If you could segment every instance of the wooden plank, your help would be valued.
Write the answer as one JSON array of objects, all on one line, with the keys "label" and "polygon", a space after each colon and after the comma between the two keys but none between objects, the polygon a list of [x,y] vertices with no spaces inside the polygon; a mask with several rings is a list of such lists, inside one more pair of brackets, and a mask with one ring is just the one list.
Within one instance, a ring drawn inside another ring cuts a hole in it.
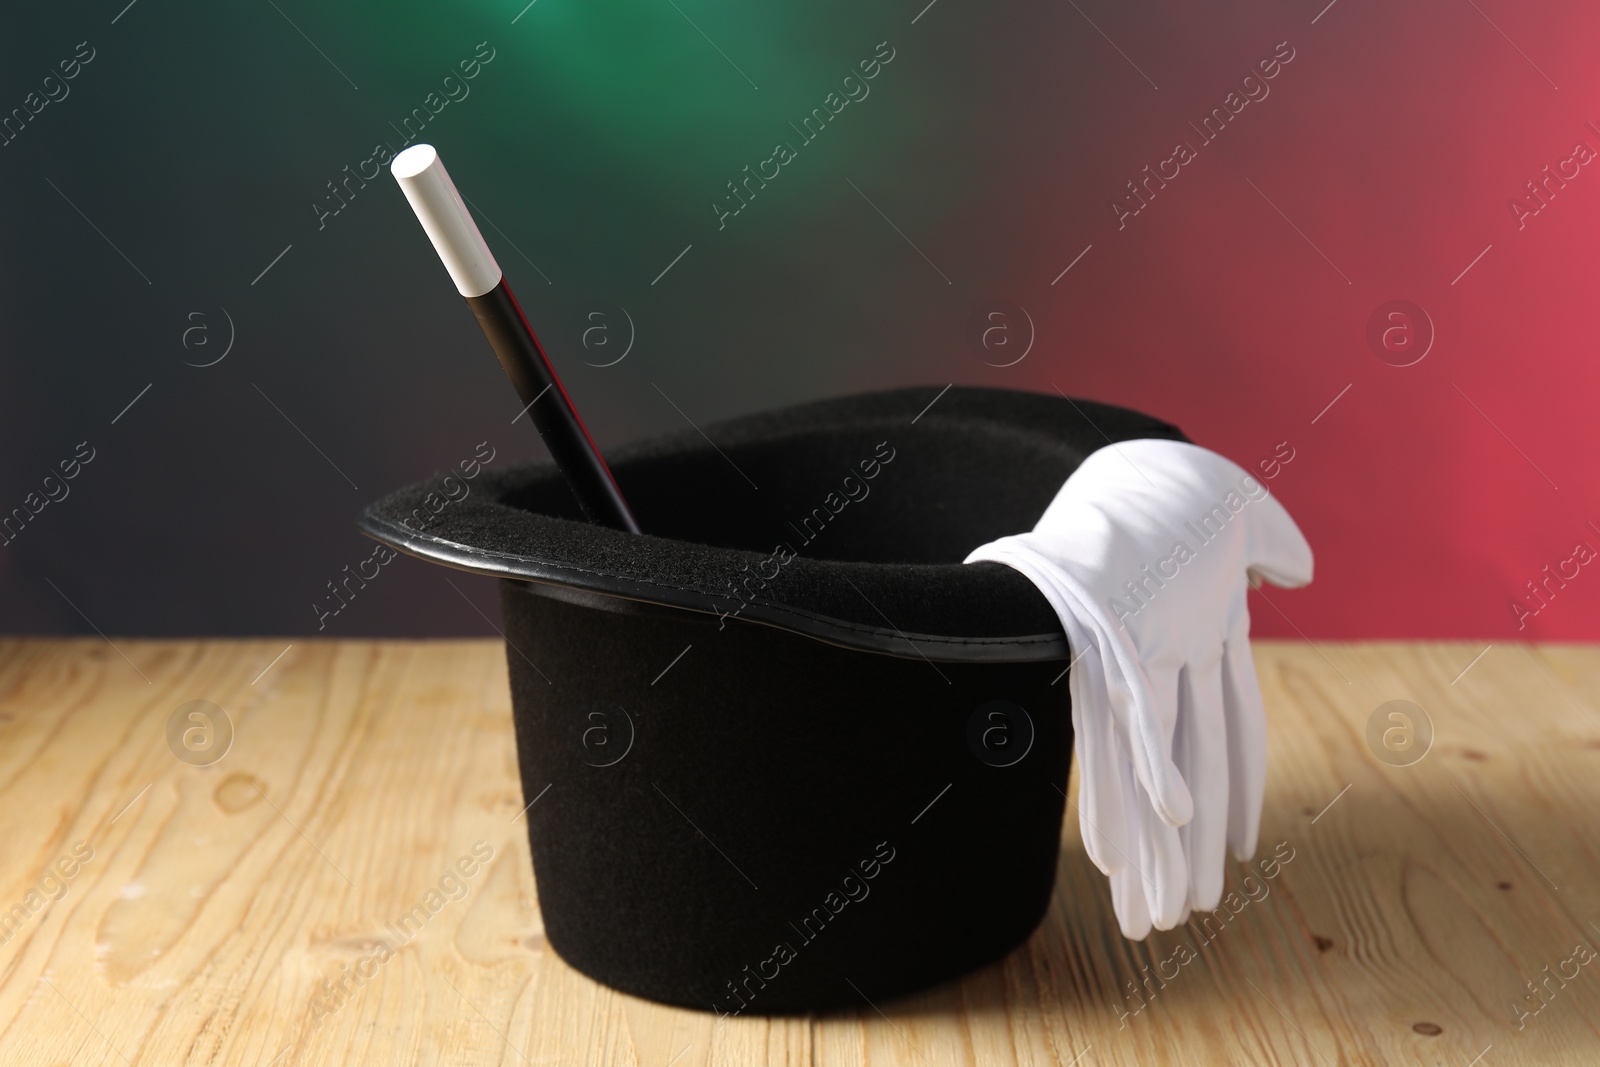
[{"label": "wooden plank", "polygon": [[[1592,1064],[1600,1047],[1600,969],[1582,958],[1600,946],[1600,648],[1465,644],[1259,643],[1256,657],[1271,717],[1271,773],[1261,847],[1253,865],[1235,864],[1223,912],[1133,945],[1117,934],[1104,881],[1083,855],[1074,809],[1066,824],[1056,898],[1038,933],[1007,961],[918,996],[815,1018],[721,1020],[616,994],[570,971],[545,944],[525,838],[501,647],[497,642],[0,641],[0,910],[0,1063],[257,1064],[413,1063],[666,1065],[775,1064],[907,1065],[1282,1064]],[[1434,742],[1420,763],[1392,767],[1368,749],[1366,720],[1389,699],[1413,700],[1432,719]],[[180,762],[167,744],[167,721],[177,707],[197,698],[220,705],[233,725],[232,749],[209,767]]]}]

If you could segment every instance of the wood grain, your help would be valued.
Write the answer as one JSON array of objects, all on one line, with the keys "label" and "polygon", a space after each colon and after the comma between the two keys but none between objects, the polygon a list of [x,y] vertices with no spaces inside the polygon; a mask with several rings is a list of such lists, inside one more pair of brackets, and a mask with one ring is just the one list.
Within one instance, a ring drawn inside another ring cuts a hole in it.
[{"label": "wood grain", "polygon": [[[1073,812],[1065,829],[1055,903],[1032,941],[1002,963],[920,996],[817,1018],[719,1020],[618,995],[570,971],[544,943],[523,825],[502,651],[498,642],[294,642],[279,641],[153,642],[92,639],[0,642],[0,911],[0,1064],[531,1064],[535,1065],[910,1064],[1591,1064],[1600,1058],[1600,962],[1580,959],[1600,946],[1600,648],[1511,645],[1451,644],[1258,643],[1256,658],[1271,717],[1271,770],[1260,852],[1229,875],[1235,909],[1134,945],[1117,935],[1104,880],[1084,857]],[[1410,699],[1427,711],[1436,733],[1430,752],[1413,766],[1387,766],[1367,747],[1367,718],[1387,699]],[[208,767],[179,762],[165,739],[172,711],[196,698],[224,707],[235,731],[228,755]],[[405,915],[426,917],[386,959],[375,959]],[[1260,863],[1275,852],[1292,857],[1265,876]]]}]

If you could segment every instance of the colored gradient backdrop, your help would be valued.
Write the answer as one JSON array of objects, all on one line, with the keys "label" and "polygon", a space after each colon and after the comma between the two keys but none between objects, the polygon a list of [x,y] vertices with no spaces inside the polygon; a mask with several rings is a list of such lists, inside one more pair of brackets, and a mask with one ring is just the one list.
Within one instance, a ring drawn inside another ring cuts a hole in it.
[{"label": "colored gradient backdrop", "polygon": [[[94,451],[63,499],[49,504],[0,550],[2,625],[11,632],[313,634],[324,584],[371,552],[351,521],[370,498],[467,457],[488,438],[500,462],[543,454],[482,340],[388,176],[329,194],[431,94],[457,94],[422,131],[441,149],[602,444],[810,398],[900,385],[962,383],[1061,392],[1149,410],[1246,466],[1292,452],[1271,481],[1318,551],[1317,583],[1254,605],[1258,635],[1599,639],[1600,478],[1594,460],[1600,171],[1576,143],[1600,149],[1600,9],[1571,0],[1125,2],[742,5],[719,0],[451,4],[109,1],[12,12],[0,49],[0,111],[61,91],[0,148],[0,360],[0,509],[10,512],[85,440]],[[330,622],[325,634],[488,633],[493,585],[401,559]],[[892,56],[811,142],[794,128],[876,53]],[[796,153],[736,216],[728,186],[781,144]],[[1383,304],[1405,300],[1411,315],[1375,345],[1368,324]],[[68,83],[43,81],[86,42],[94,55]],[[474,52],[489,57],[469,82],[444,82]],[[1212,141],[1202,134],[1213,108],[1229,119]]]}]

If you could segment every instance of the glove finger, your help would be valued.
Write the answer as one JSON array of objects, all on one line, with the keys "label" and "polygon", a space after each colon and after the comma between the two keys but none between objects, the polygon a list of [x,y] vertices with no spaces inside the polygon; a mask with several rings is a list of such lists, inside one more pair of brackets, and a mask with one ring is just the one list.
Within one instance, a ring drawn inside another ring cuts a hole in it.
[{"label": "glove finger", "polygon": [[1313,578],[1314,563],[1312,550],[1299,528],[1282,504],[1269,494],[1253,507],[1246,528],[1246,566],[1253,579],[1259,577],[1285,588],[1296,588],[1309,584]]},{"label": "glove finger", "polygon": [[1147,938],[1152,927],[1140,874],[1129,865],[1110,877],[1113,908],[1121,931],[1126,938],[1138,941]]},{"label": "glove finger", "polygon": [[1127,686],[1129,707],[1124,711],[1131,723],[1127,733],[1134,757],[1133,765],[1148,801],[1165,822],[1172,826],[1183,825],[1194,816],[1193,792],[1173,757],[1173,739],[1178,713],[1178,687],[1177,666],[1170,670],[1147,670],[1135,664],[1138,687]]},{"label": "glove finger", "polygon": [[1257,847],[1266,778],[1267,744],[1265,712],[1248,636],[1249,622],[1246,616],[1241,625],[1235,627],[1225,645],[1222,674],[1223,700],[1227,724],[1229,779],[1228,842],[1235,856],[1242,861],[1253,857]]},{"label": "glove finger", "polygon": [[1223,650],[1218,648],[1214,657],[1189,664],[1179,676],[1179,718],[1174,740],[1174,755],[1195,800],[1195,818],[1178,830],[1188,869],[1188,894],[1190,906],[1207,911],[1215,907],[1222,893],[1229,821],[1230,771],[1228,730],[1224,712],[1222,666]]},{"label": "glove finger", "polygon": [[1122,784],[1122,767],[1128,757],[1118,744],[1105,691],[1104,674],[1098,650],[1092,643],[1081,650],[1069,676],[1079,786],[1077,803],[1081,833],[1087,855],[1102,872],[1110,875],[1126,866],[1131,853]]},{"label": "glove finger", "polygon": [[1137,819],[1132,817],[1132,806],[1136,799],[1137,785],[1130,765],[1121,761],[1116,767],[1117,787],[1125,794],[1125,806],[1129,808],[1128,838],[1126,844],[1130,854],[1129,860],[1111,879],[1113,906],[1123,935],[1134,940],[1142,940],[1147,937],[1152,927],[1150,910],[1148,903],[1152,884],[1144,869],[1144,861],[1140,858],[1141,846]]},{"label": "glove finger", "polygon": [[1188,880],[1182,845],[1177,828],[1165,822],[1157,813],[1136,781],[1129,781],[1129,789],[1137,794],[1136,812],[1138,816],[1139,868],[1144,876],[1144,890],[1152,924],[1156,929],[1171,930],[1188,915]]}]

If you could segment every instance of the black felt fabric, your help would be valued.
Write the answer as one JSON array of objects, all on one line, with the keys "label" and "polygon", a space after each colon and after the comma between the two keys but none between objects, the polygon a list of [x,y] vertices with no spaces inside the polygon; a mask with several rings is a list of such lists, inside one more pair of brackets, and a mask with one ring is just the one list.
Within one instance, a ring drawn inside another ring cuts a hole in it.
[{"label": "black felt fabric", "polygon": [[[648,537],[585,525],[555,471],[535,466],[481,472],[468,495],[438,508],[439,479],[379,500],[361,520],[366,532],[430,560],[511,578],[501,583],[514,718],[539,899],[549,943],[578,970],[629,994],[721,1013],[794,1012],[864,1004],[938,983],[1003,955],[1029,936],[1044,912],[1053,883],[1072,740],[1065,643],[1050,607],[1027,580],[1004,566],[960,564],[977,544],[1031,528],[1071,470],[1109,440],[1181,436],[1174,427],[1129,411],[1064,398],[988,390],[927,388],[850,397],[744,418],[614,451],[611,465]],[[782,544],[795,553],[744,601],[732,591]]]},{"label": "black felt fabric", "polygon": [[[538,464],[483,471],[465,498],[439,507],[446,494],[439,478],[397,492],[373,504],[361,521],[366,532],[407,551],[459,567],[767,622],[834,641],[916,658],[1053,658],[1065,650],[1059,624],[1046,602],[1023,576],[996,564],[961,565],[968,551],[996,537],[1030,529],[1065,479],[1087,455],[1111,441],[1145,437],[1183,438],[1177,428],[1133,411],[1064,397],[970,388],[916,388],[835,399],[741,418],[616,449],[607,458],[647,536],[634,536],[580,522],[573,496],[554,468]],[[794,557],[779,565],[768,562],[780,545]]]},{"label": "black felt fabric", "polygon": [[[519,762],[523,779],[540,906],[549,943],[570,965],[605,984],[653,1000],[724,1013],[794,1012],[864,1004],[935,984],[1002,956],[1027,938],[1045,912],[1054,878],[1072,737],[1064,661],[1017,664],[932,663],[850,650],[774,628],[643,606],[619,614],[540,595],[526,582],[502,582]],[[1000,720],[978,713],[996,699],[1024,709],[1033,737],[1013,710]],[[1010,760],[1025,744],[1027,754],[1011,766],[991,766],[980,749]]]}]

